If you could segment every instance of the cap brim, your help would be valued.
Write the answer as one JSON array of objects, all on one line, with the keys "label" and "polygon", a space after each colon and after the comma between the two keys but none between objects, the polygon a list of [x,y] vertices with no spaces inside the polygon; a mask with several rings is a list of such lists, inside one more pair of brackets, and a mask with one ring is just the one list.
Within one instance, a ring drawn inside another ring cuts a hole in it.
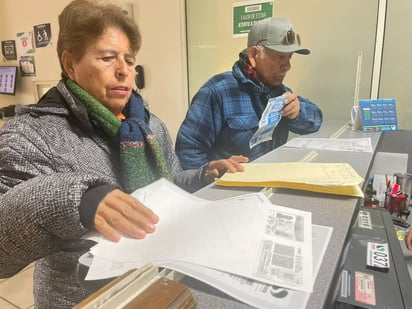
[{"label": "cap brim", "polygon": [[270,45],[268,44],[264,46],[275,51],[288,53],[289,52],[294,52],[299,54],[306,55],[310,54],[310,50],[302,47],[298,45]]}]

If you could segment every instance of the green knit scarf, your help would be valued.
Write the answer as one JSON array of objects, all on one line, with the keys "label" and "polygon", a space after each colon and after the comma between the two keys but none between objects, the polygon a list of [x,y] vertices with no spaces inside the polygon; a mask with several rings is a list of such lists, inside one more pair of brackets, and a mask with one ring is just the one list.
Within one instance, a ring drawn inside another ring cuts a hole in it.
[{"label": "green knit scarf", "polygon": [[74,81],[68,78],[65,82],[68,88],[86,107],[90,118],[95,121],[98,125],[115,143],[119,143],[120,161],[122,176],[122,183],[126,192],[131,193],[139,188],[149,184],[162,177],[172,181],[172,177],[169,170],[162,151],[158,143],[145,120],[145,115],[146,111],[141,96],[134,91],[124,110],[127,120],[121,121],[110,111]]}]

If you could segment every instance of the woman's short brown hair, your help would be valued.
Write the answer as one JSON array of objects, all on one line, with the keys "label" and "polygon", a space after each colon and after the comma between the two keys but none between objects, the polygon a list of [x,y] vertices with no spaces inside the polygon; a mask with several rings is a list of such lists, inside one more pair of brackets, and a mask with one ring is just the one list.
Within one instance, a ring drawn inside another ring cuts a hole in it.
[{"label": "woman's short brown hair", "polygon": [[129,39],[132,51],[136,54],[140,48],[141,44],[141,36],[138,28],[135,22],[128,17],[119,6],[112,4],[104,4],[96,0],[75,0],[65,7],[59,16],[59,34],[57,44],[57,51],[63,76],[65,74],[61,58],[63,51],[67,51],[71,53],[74,60],[77,61],[81,59],[90,43],[95,41],[104,31],[107,28],[111,26],[117,27],[122,30]]}]

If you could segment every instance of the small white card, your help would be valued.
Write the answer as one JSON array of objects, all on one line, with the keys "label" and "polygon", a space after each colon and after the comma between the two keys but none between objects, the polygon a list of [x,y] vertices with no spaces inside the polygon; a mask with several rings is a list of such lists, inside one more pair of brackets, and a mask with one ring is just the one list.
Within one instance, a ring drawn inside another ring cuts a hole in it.
[{"label": "small white card", "polygon": [[383,268],[390,268],[389,257],[388,243],[381,244],[368,242],[367,255],[367,265],[372,267]]}]

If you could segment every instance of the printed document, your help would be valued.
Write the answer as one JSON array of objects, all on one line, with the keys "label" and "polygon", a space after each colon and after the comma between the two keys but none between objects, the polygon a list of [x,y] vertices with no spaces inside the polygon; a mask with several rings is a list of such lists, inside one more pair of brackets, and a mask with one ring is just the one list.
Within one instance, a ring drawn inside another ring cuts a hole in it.
[{"label": "printed document", "polygon": [[[270,308],[284,309],[291,308],[305,308],[310,295],[310,292],[292,290],[279,286],[262,283],[258,281],[194,264],[175,261],[162,263],[162,266],[179,272],[201,281],[241,301],[254,307],[263,309]],[[83,264],[90,267],[88,276],[94,280],[109,277],[116,277],[133,268],[138,268],[136,265],[94,257],[90,253],[86,253],[79,261]],[[313,267],[313,278],[315,279],[318,273],[332,233],[333,228],[325,226],[316,225],[312,225]]]},{"label": "printed document", "polygon": [[257,145],[268,140],[272,140],[273,136],[273,132],[275,128],[276,128],[282,117],[280,114],[281,111],[284,107],[284,101],[287,96],[283,95],[281,96],[275,97],[268,100],[266,107],[262,114],[259,124],[258,130],[253,135],[249,142],[249,146],[251,149]]},{"label": "printed document", "polygon": [[370,137],[366,138],[352,138],[354,139],[346,138],[333,139],[331,138],[305,138],[297,137],[293,138],[284,145],[285,147],[298,148],[312,149],[319,150],[344,151],[361,152],[372,152],[372,146]]},{"label": "printed document", "polygon": [[89,250],[94,257],[89,273],[93,270],[93,262],[101,259],[116,261],[116,265],[108,268],[140,267],[150,262],[158,266],[169,263],[189,263],[233,274],[268,284],[310,292],[313,286],[312,259],[312,234],[311,213],[291,208],[273,205],[263,193],[246,194],[232,198],[215,201],[200,199],[184,191],[167,181],[162,179],[132,194],[157,214],[160,218],[156,232],[141,240],[124,237],[117,243],[101,238],[96,246]]}]

